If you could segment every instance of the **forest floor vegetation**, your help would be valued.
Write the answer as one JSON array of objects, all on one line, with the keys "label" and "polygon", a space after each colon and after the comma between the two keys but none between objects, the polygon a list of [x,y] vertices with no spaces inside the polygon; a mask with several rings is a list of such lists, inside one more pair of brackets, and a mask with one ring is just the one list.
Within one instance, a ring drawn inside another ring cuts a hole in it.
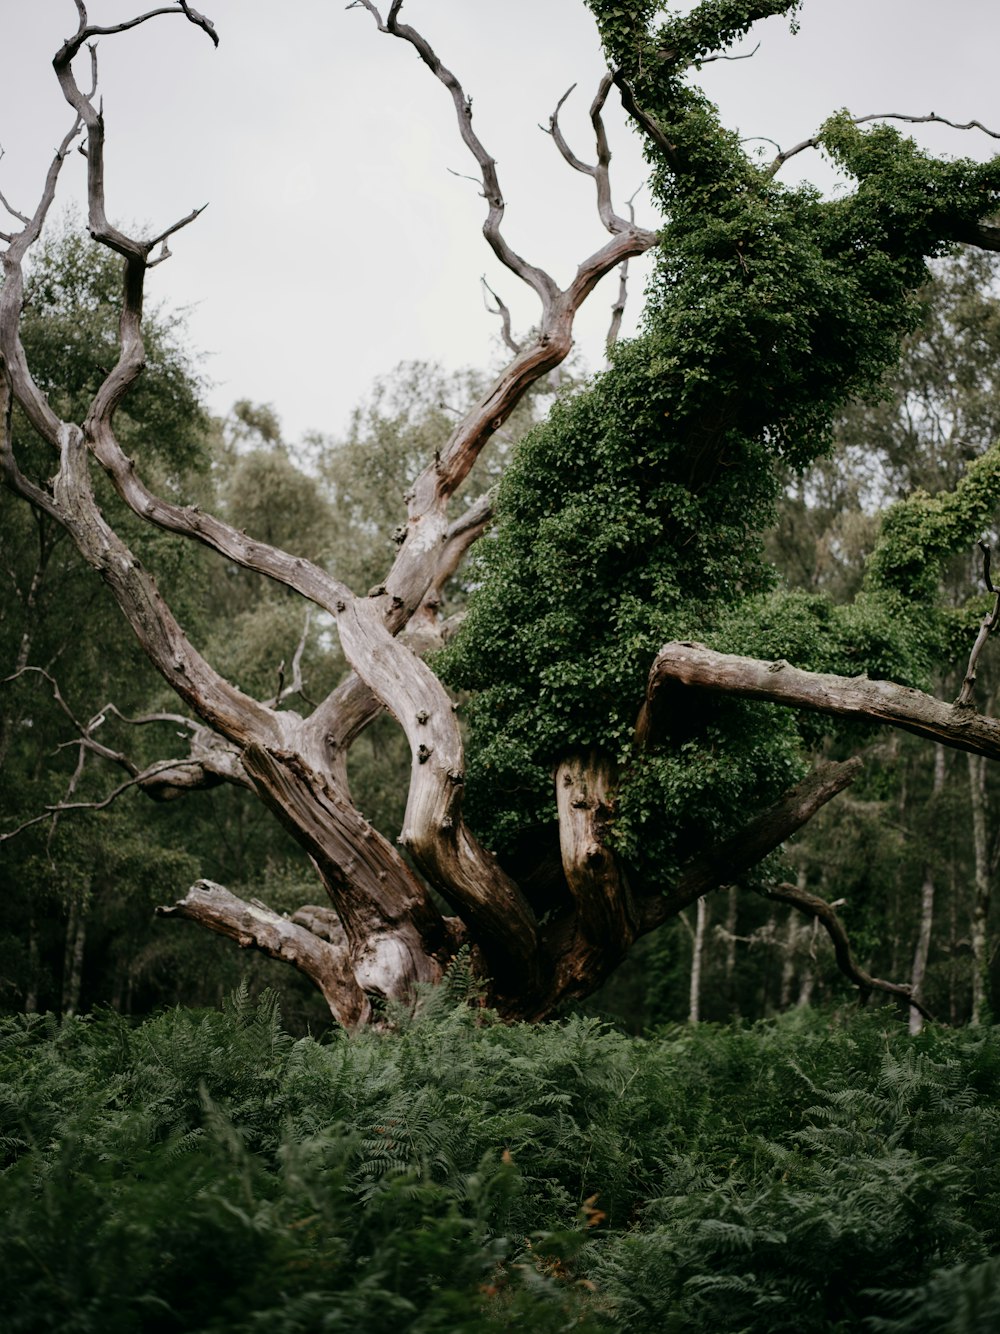
[{"label": "forest floor vegetation", "polygon": [[452,1331],[823,1331],[994,1331],[1000,1324],[1000,1036],[994,1028],[938,1029],[910,1038],[894,1012],[796,1012],[756,1025],[673,1027],[636,1039],[583,1016],[541,1026],[499,1024],[461,994],[470,984],[459,970],[413,1012],[393,1011],[382,1029],[296,1040],[283,1030],[274,996],[239,990],[221,1011],[170,1010],[136,1024],[111,1012],[63,1021],[33,1014],[0,1020],[0,1273],[0,1324],[9,1333],[165,1332]]}]

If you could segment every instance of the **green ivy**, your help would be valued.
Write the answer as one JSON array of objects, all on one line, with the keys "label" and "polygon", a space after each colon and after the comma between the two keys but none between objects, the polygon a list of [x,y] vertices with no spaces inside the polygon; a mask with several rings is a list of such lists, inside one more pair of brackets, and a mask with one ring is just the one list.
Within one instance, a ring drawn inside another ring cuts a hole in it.
[{"label": "green ivy", "polygon": [[474,576],[479,585],[464,626],[441,662],[450,684],[470,692],[470,810],[498,851],[511,846],[517,830],[554,820],[551,772],[562,756],[597,746],[617,759],[622,773],[616,834],[639,879],[654,885],[703,843],[737,827],[795,777],[802,740],[816,740],[817,724],[737,703],[688,700],[652,753],[632,754],[632,733],[653,656],[666,640],[690,638],[757,656],[783,656],[803,667],[884,676],[924,685],[947,636],[945,616],[933,607],[937,574],[946,554],[972,542],[1000,496],[1000,454],[977,463],[953,497],[915,498],[887,519],[864,593],[848,608],[780,593],[761,551],[782,477],[829,451],[833,418],[851,396],[875,393],[921,312],[915,293],[926,277],[925,259],[939,254],[1000,205],[1000,162],[937,161],[885,125],[862,131],[842,112],[824,125],[821,145],[856,182],[852,194],[825,201],[809,186],[785,187],[747,153],[688,75],[702,57],[727,48],[759,18],[796,13],[795,3],[703,3],[654,27],[657,5],[590,0],[608,52],[655,132],[647,142],[654,194],[665,215],[641,335],[615,349],[612,366],[585,391],[563,399],[519,447],[500,488],[493,540],[483,544]]}]

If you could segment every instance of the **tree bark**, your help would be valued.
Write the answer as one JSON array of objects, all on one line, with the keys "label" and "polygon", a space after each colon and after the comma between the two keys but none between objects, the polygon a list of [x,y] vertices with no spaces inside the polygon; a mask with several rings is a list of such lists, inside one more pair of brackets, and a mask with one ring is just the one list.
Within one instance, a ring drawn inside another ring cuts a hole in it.
[{"label": "tree bark", "polygon": [[[693,1016],[697,1019],[708,912],[705,894],[737,881],[857,776],[860,761],[822,766],[739,831],[693,859],[664,892],[630,884],[607,836],[617,777],[609,760],[590,751],[564,757],[555,770],[563,903],[538,919],[525,892],[467,826],[463,812],[465,772],[461,733],[449,698],[429,667],[398,638],[483,530],[491,513],[488,499],[453,521],[447,511],[480,454],[536,380],[562,363],[571,350],[576,313],[603,276],[654,245],[656,237],[612,208],[602,110],[613,80],[630,110],[679,168],[677,147],[642,110],[622,72],[604,78],[591,109],[597,163],[589,168],[571,153],[553,116],[550,129],[563,158],[595,181],[598,215],[610,238],[581,262],[565,288],[514,250],[503,234],[505,204],[495,160],[473,129],[472,100],[423,36],[400,19],[401,0],[392,0],[384,19],[373,0],[358,0],[384,32],[409,44],[453,100],[460,137],[476,164],[487,211],[483,231],[495,258],[538,298],[537,332],[521,347],[507,334],[514,356],[413,481],[397,555],[381,582],[365,598],[344,587],[322,567],[257,540],[216,516],[153,493],[115,435],[115,415],[145,366],[142,323],[145,276],[157,247],[198,215],[196,210],[155,236],[130,236],[109,222],[105,198],[105,123],[95,86],[88,94],[78,84],[72,62],[93,39],[178,11],[217,42],[212,24],[184,3],[105,28],[91,26],[80,2],[78,30],[55,55],[56,76],[76,119],[52,161],[38,208],[19,233],[7,235],[0,303],[0,463],[6,485],[66,531],[111,592],[151,662],[207,729],[223,739],[216,755],[199,743],[190,760],[131,774],[133,783],[163,799],[219,779],[250,785],[311,856],[334,908],[307,907],[290,920],[202,880],[163,915],[179,915],[293,964],[312,978],[345,1028],[363,1025],[379,998],[409,998],[418,982],[434,982],[460,947],[468,944],[477,969],[493,978],[490,997],[508,1017],[543,1017],[561,1002],[589,993],[640,934],[697,902],[698,924],[691,979]],[[96,462],[130,513],[301,595],[332,617],[353,674],[307,718],[242,693],[198,654],[149,575],[98,507],[89,469]],[[80,424],[62,421],[28,368],[18,330],[24,295],[23,260],[40,235],[63,163],[80,128],[85,130],[89,231],[125,262],[118,353]],[[652,737],[656,693],[667,679],[890,723],[981,754],[1000,754],[1000,725],[891,684],[798,674],[786,665],[728,658],[728,677],[717,656],[692,645],[668,645],[657,658],[636,732],[640,746]],[[401,842],[416,868],[372,828],[349,799],[344,756],[352,740],[381,708],[390,711],[408,739],[412,766]],[[52,455],[53,477],[40,485],[19,471],[10,424],[15,400]],[[792,889],[794,903],[825,922],[846,968],[864,986],[884,986],[857,969],[831,906]],[[84,933],[81,917],[72,930],[67,1001],[78,995]],[[443,918],[430,891],[441,893],[460,919]]]},{"label": "tree bark", "polygon": [[71,1018],[78,1012],[81,998],[83,964],[87,930],[87,902],[90,891],[82,890],[73,894],[68,918],[64,956],[62,1004],[62,1015]]},{"label": "tree bark", "polygon": [[[916,1000],[922,1001],[924,993],[924,984],[932,934],[935,887],[933,864],[929,854],[925,865],[921,896],[920,922],[911,975],[911,993]],[[925,832],[932,832],[937,800],[943,788],[945,777],[945,748],[939,744],[935,746],[934,763],[934,774],[928,814],[930,823]],[[923,1015],[917,1007],[911,1005],[909,1017],[909,1031],[912,1036],[918,1034],[923,1028]],[[969,760],[970,766],[975,760],[970,756]]]},{"label": "tree bark", "polygon": [[254,947],[273,958],[288,962],[309,977],[322,993],[335,1019],[350,1032],[366,1023],[371,1014],[371,1003],[357,981],[347,949],[322,938],[312,930],[272,911],[263,904],[240,900],[223,887],[209,880],[198,880],[176,904],[156,909],[159,916],[180,916],[234,940],[242,948]]},{"label": "tree bark", "polygon": [[697,900],[696,920],[692,941],[692,960],[690,976],[688,1023],[695,1026],[700,1022],[701,1010],[701,995],[702,975],[709,915],[708,899],[703,896]]},{"label": "tree bark", "polygon": [[611,761],[595,752],[568,758],[558,766],[555,781],[562,863],[568,886],[576,906],[578,927],[591,946],[599,944],[623,954],[635,938],[638,925],[638,912],[624,873],[607,841],[617,778]]},{"label": "tree bark", "polygon": [[973,833],[974,861],[974,896],[971,927],[972,965],[972,1006],[970,1022],[975,1025],[991,1022],[991,1006],[989,972],[990,964],[988,925],[991,894],[991,877],[987,833],[984,759],[970,755],[968,759],[968,773]]},{"label": "tree bark", "polygon": [[992,759],[1000,759],[1000,721],[976,713],[969,707],[946,704],[918,690],[888,681],[802,671],[781,660],[769,661],[719,653],[692,642],[676,642],[663,646],[650,672],[646,699],[638,729],[643,736],[651,732],[654,722],[654,704],[657,694],[670,682],[721,693],[893,726],[948,746]]}]

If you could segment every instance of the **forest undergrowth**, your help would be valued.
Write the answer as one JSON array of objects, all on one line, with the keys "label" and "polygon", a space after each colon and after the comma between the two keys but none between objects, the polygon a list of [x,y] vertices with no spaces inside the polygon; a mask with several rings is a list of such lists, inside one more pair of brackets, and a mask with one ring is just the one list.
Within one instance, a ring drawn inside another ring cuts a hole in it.
[{"label": "forest undergrowth", "polygon": [[382,1031],[295,1040],[283,1030],[275,999],[240,988],[221,1011],[170,1010],[136,1025],[111,1012],[65,1021],[34,1015],[0,1019],[0,1324],[9,1334],[231,1331],[366,1331],[712,1331],[992,1332],[1000,1327],[1000,1040],[994,1029],[929,1030],[911,1039],[894,1011],[797,1012],[750,1027],[670,1028],[636,1039],[582,1016],[540,1026],[498,1024],[461,994],[468,984],[460,971],[410,1013],[394,1011]]}]

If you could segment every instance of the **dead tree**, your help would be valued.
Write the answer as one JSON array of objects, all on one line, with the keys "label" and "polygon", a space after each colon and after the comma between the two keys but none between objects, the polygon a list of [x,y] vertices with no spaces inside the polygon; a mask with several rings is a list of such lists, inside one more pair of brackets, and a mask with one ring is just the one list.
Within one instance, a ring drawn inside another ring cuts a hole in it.
[{"label": "dead tree", "polygon": [[[410,998],[416,983],[433,983],[463,947],[488,987],[488,999],[507,1017],[537,1018],[597,987],[639,936],[717,888],[733,884],[856,777],[859,761],[822,765],[735,835],[691,861],[667,890],[631,883],[607,837],[616,780],[599,754],[569,755],[554,770],[565,907],[541,917],[533,908],[529,874],[517,882],[479,841],[463,817],[464,751],[451,697],[402,632],[419,613],[432,618],[436,592],[491,520],[487,497],[454,518],[448,507],[479,454],[533,382],[559,365],[571,350],[575,314],[602,278],[654,245],[656,235],[613,209],[602,109],[616,83],[630,112],[655,140],[656,132],[620,74],[603,80],[591,110],[597,145],[594,165],[577,160],[552,116],[551,131],[563,158],[595,180],[599,216],[609,239],[581,262],[566,288],[511,248],[503,233],[504,203],[495,162],[473,127],[471,98],[421,34],[401,20],[402,0],[392,0],[385,18],[370,0],[357,0],[387,35],[409,44],[451,97],[461,138],[476,164],[488,212],[482,230],[495,257],[538,298],[537,330],[521,345],[508,336],[511,360],[418,477],[410,492],[398,553],[381,583],[366,593],[347,588],[323,568],[240,532],[216,516],[155,494],[143,479],[143,459],[126,456],[115,433],[115,413],[143,368],[143,296],[146,271],[168,256],[167,240],[197,217],[197,210],[150,237],[131,236],[110,222],[105,209],[104,119],[97,97],[96,39],[177,14],[218,43],[212,23],[182,0],[105,28],[91,23],[83,0],[75,0],[79,27],[54,56],[55,73],[74,119],[49,168],[41,199],[31,216],[7,207],[17,226],[6,232],[0,310],[0,390],[4,427],[0,460],[5,486],[64,528],[126,617],[148,658],[193,716],[177,716],[191,734],[190,753],[131,774],[127,783],[161,799],[223,781],[251,788],[308,853],[330,902],[284,917],[203,880],[162,913],[178,915],[296,966],[313,980],[342,1026],[363,1026],[379,1000]],[[123,504],[143,521],[209,548],[230,562],[280,583],[334,619],[351,674],[307,716],[243,693],[194,648],[147,571],[102,514],[91,486],[93,469],[103,470]],[[65,159],[81,135],[87,161],[89,230],[95,239],[121,257],[124,272],[119,354],[81,422],[62,421],[32,377],[19,337],[26,257],[42,231]],[[636,745],[650,737],[653,700],[664,680],[873,717],[986,756],[1000,753],[1000,724],[883,683],[814,678],[781,665],[725,660],[690,645],[667,645],[652,668],[647,705],[637,722]],[[375,830],[351,799],[346,772],[347,751],[364,728],[385,709],[404,731],[411,754],[409,793],[398,848]],[[51,452],[52,476],[43,483],[24,474],[14,451],[10,416],[15,402]],[[858,972],[833,910],[782,885],[774,893],[818,918],[830,931],[848,972],[864,986],[900,990]],[[75,67],[89,45],[89,86],[82,85]],[[80,725],[83,741],[101,753],[90,726]]]}]

